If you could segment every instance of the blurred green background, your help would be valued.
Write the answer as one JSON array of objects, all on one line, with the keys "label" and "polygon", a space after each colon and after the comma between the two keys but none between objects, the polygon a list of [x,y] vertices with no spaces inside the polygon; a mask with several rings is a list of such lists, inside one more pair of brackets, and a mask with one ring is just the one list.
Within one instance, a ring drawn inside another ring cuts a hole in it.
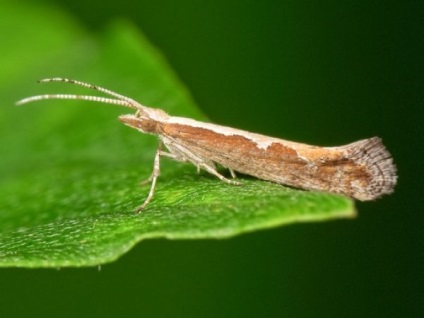
[{"label": "blurred green background", "polygon": [[[20,1],[20,5],[50,6],[63,11],[93,34],[100,33],[115,18],[125,18],[136,24],[163,53],[206,114],[215,122],[292,140],[323,145],[337,145],[376,135],[381,136],[394,157],[399,169],[399,182],[395,194],[375,202],[357,203],[360,218],[350,221],[297,225],[259,232],[221,241],[178,241],[156,240],[143,242],[116,262],[97,268],[50,270],[0,269],[0,315],[4,317],[39,316],[78,317],[123,316],[170,317],[418,317],[424,314],[422,208],[422,139],[424,48],[424,3],[420,1],[172,1],[168,0],[146,1],[28,1]],[[30,52],[25,52],[25,39],[13,39],[1,44],[1,54],[7,55],[9,46],[21,46],[27,63],[40,63],[30,60]],[[49,51],[48,43],[40,43],[40,50]],[[19,27],[20,20],[13,20],[9,28]],[[8,29],[0,31],[6,37]],[[0,11],[0,19],[7,19]]]}]

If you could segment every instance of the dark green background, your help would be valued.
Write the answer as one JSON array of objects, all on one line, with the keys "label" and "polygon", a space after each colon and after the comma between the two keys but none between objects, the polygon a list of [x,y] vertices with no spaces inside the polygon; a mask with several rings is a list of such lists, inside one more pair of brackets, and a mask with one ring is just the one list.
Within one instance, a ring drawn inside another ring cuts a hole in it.
[{"label": "dark green background", "polygon": [[119,260],[101,268],[48,270],[0,269],[0,316],[5,317],[31,316],[86,317],[114,316],[197,317],[416,317],[424,314],[423,289],[422,180],[424,81],[424,3],[420,1],[157,1],[85,1],[63,0],[49,2],[73,16],[94,33],[99,32],[113,19],[125,17],[138,25],[164,54],[200,105],[213,121],[288,139],[323,145],[337,145],[376,135],[381,136],[392,153],[399,168],[399,184],[394,195],[375,202],[358,203],[359,219],[347,221],[289,226],[220,241],[145,241]]}]

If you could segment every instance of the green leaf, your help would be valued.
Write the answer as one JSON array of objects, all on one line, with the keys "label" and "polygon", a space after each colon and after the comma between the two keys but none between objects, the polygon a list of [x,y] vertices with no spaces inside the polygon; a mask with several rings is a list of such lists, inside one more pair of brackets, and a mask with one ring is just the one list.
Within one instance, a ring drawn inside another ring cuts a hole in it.
[{"label": "green leaf", "polygon": [[[28,38],[25,50],[20,46],[0,56],[3,61],[7,60],[7,71],[0,72],[1,93],[4,102],[0,110],[1,155],[0,170],[0,266],[42,267],[89,266],[113,261],[143,239],[163,237],[172,239],[224,238],[247,232],[296,222],[319,221],[355,216],[353,202],[340,196],[292,189],[247,177],[241,177],[242,186],[228,185],[205,173],[197,174],[195,167],[163,159],[155,197],[146,210],[137,215],[132,211],[144,201],[150,185],[140,186],[139,182],[151,174],[157,137],[143,135],[119,123],[115,118],[128,110],[109,105],[72,101],[45,101],[19,107],[12,106],[16,100],[34,94],[58,92],[88,93],[81,88],[63,84],[33,85],[33,79],[54,76],[69,77],[101,85],[131,97],[146,105],[159,107],[174,115],[205,119],[183,86],[157,50],[153,48],[139,30],[122,21],[114,23],[102,36],[94,38],[84,32],[68,17],[62,13],[46,8],[8,7],[0,4],[2,12],[28,17],[20,20],[20,27],[7,33],[9,43],[24,38],[29,29],[33,36]],[[39,11],[37,15],[31,14],[35,9]]]}]

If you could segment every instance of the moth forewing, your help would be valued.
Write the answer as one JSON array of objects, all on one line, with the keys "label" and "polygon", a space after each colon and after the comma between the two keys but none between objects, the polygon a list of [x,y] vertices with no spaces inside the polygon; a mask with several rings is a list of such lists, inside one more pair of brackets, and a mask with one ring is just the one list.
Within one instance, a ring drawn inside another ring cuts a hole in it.
[{"label": "moth forewing", "polygon": [[396,181],[396,171],[389,154],[378,137],[362,140],[349,145],[338,147],[320,147],[273,138],[221,126],[208,124],[203,127],[199,124],[188,125],[185,120],[180,122],[171,116],[170,123],[163,124],[163,134],[169,138],[175,143],[232,170],[262,179],[303,189],[324,191],[338,193],[361,200],[371,200],[379,197],[384,194],[391,193]]}]

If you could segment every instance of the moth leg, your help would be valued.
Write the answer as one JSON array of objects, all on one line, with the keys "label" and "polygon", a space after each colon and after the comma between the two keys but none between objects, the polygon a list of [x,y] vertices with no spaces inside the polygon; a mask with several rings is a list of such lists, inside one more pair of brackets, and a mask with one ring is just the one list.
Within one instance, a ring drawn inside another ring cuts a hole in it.
[{"label": "moth leg", "polygon": [[232,178],[234,179],[238,178],[237,177],[235,173],[234,170],[233,170],[229,168],[230,173]]},{"label": "moth leg", "polygon": [[176,161],[182,162],[186,162],[187,160],[176,155],[169,152],[161,151],[160,150],[160,155],[163,156],[170,158]]},{"label": "moth leg", "polygon": [[[177,158],[177,156],[171,153],[161,150],[162,144],[160,144],[160,148],[158,148],[158,149],[155,156],[155,161],[157,155],[167,157],[177,161],[181,161],[181,159],[179,158]],[[145,185],[151,183],[155,175],[155,170],[153,170],[152,174],[146,179],[141,181],[140,184],[141,185]]]},{"label": "moth leg", "polygon": [[136,209],[137,213],[144,209],[151,200],[153,197],[155,189],[157,179],[160,174],[160,156],[163,155],[162,146],[162,142],[160,142],[157,149],[154,160],[154,165],[152,175],[148,178],[149,183],[151,180],[151,185],[149,193],[143,204]]},{"label": "moth leg", "polygon": [[[232,180],[226,178],[217,171],[213,162],[205,158],[200,157],[196,154],[181,146],[176,143],[172,143],[168,141],[168,143],[165,143],[168,149],[173,153],[177,154],[177,160],[184,162],[190,162],[196,166],[198,172],[200,172],[200,169],[204,169],[211,174],[216,176],[221,180],[229,184],[237,185],[241,185],[241,183],[236,181]],[[232,172],[232,176],[235,177],[233,170]]]},{"label": "moth leg", "polygon": [[228,179],[221,175],[218,171],[206,164],[202,163],[198,165],[204,169],[211,174],[214,175],[220,179],[220,180],[225,182],[229,184],[236,185],[241,185],[241,183],[240,182]]},{"label": "moth leg", "polygon": [[139,185],[142,186],[143,186],[152,182],[153,178],[153,172],[148,178],[141,181],[140,181]]},{"label": "moth leg", "polygon": [[199,174],[201,169],[199,165],[196,165],[197,173]]}]

